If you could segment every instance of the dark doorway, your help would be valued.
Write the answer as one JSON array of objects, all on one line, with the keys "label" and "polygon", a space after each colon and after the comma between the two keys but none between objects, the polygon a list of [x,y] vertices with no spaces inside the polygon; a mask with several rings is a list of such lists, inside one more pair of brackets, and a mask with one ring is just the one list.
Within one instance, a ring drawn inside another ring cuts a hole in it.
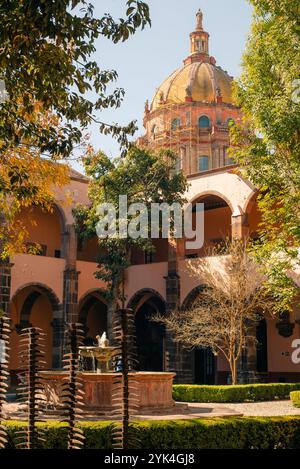
[{"label": "dark doorway", "polygon": [[165,329],[163,325],[151,321],[151,318],[158,313],[164,313],[164,304],[158,299],[152,298],[143,304],[136,314],[135,319],[139,366],[140,371],[157,371],[159,372],[164,370],[164,349]]},{"label": "dark doorway", "polygon": [[79,322],[84,325],[85,334],[84,345],[91,346],[97,344],[96,336],[99,335],[101,336],[103,332],[107,332],[107,307],[105,303],[97,296],[91,295],[86,298],[84,302],[81,306],[79,316]]},{"label": "dark doorway", "polygon": [[268,358],[267,335],[267,321],[263,318],[259,323],[257,327],[256,334],[257,342],[257,371],[262,373],[267,372],[268,372]]},{"label": "dark doorway", "polygon": [[202,384],[211,385],[215,384],[215,357],[212,352],[210,348],[200,348],[195,350],[195,384]]}]

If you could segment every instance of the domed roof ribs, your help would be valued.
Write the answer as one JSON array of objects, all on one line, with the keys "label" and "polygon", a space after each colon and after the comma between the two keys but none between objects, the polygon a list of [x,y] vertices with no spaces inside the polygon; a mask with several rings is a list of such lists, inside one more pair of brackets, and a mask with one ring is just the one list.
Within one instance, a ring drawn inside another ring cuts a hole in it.
[{"label": "domed roof ribs", "polygon": [[197,76],[198,70],[201,64],[202,63],[195,63],[190,67],[189,80],[189,86],[191,90],[191,96],[193,100],[193,95],[192,90],[193,92],[193,86]]},{"label": "domed roof ribs", "polygon": [[212,89],[215,102],[220,89],[217,79],[216,75],[215,75],[213,66],[209,64],[205,63],[204,65],[206,68],[210,77],[211,81]]}]

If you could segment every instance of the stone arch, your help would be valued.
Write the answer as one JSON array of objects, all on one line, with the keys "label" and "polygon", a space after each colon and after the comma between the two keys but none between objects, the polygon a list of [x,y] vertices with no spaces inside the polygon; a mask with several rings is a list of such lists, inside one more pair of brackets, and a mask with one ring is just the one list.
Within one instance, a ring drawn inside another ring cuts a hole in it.
[{"label": "stone arch", "polygon": [[228,198],[228,197],[221,193],[215,190],[206,190],[208,191],[204,191],[198,194],[191,199],[189,203],[194,204],[198,202],[202,199],[208,196],[214,196],[219,198],[224,200],[223,201],[228,205],[233,215],[234,211],[234,208],[232,203]]},{"label": "stone arch", "polygon": [[20,292],[23,290],[31,287],[37,289],[40,293],[40,294],[44,293],[48,296],[52,306],[55,307],[60,304],[59,298],[58,297],[54,291],[48,286],[42,283],[36,282],[31,282],[23,285],[16,290],[13,295],[11,299],[11,302],[13,302]]},{"label": "stone arch", "polygon": [[183,302],[181,306],[181,310],[184,311],[187,309],[191,308],[191,307],[205,287],[204,283],[192,289],[186,297]]},{"label": "stone arch", "polygon": [[259,194],[259,192],[260,191],[256,190],[252,192],[251,192],[247,198],[246,199],[243,207],[242,208],[243,213],[249,213],[253,207]]},{"label": "stone arch", "polygon": [[41,246],[41,255],[49,257],[58,257],[65,258],[66,256],[68,241],[68,230],[66,222],[66,215],[60,204],[54,201],[49,210],[40,205],[32,205],[21,209],[18,217],[24,225],[27,232],[25,242],[28,246],[37,244]]},{"label": "stone arch", "polygon": [[164,305],[166,306],[166,301],[162,296],[160,293],[153,289],[149,288],[145,288],[138,291],[134,294],[128,302],[127,307],[127,308],[132,309],[135,311],[142,306],[145,301],[153,296],[159,298]]},{"label": "stone arch", "polygon": [[[45,332],[47,337],[50,341],[49,343],[46,342],[46,358],[49,365],[54,368],[58,368],[61,366],[62,354],[62,347],[64,330],[63,311],[63,307],[56,294],[51,288],[44,284],[35,282],[22,285],[13,295],[10,302],[10,309],[15,311],[15,318],[13,332],[17,334],[14,338],[14,343],[18,345],[18,336],[23,328],[32,326],[32,314],[34,314],[35,320],[35,325],[42,328]],[[22,302],[20,308],[18,308],[17,301],[20,296]],[[37,309],[40,301],[41,305],[41,311]],[[45,313],[48,318],[45,324]],[[38,324],[41,319],[42,325]]]},{"label": "stone arch", "polygon": [[[211,255],[211,252],[216,246],[224,244],[225,240],[232,238],[233,226],[233,206],[227,197],[217,191],[209,190],[200,193],[190,201],[193,206],[193,225],[197,230],[197,238],[204,235],[204,241],[202,246],[193,247],[192,242],[186,252],[186,257],[190,258],[197,257],[202,257]],[[197,203],[204,203],[204,226],[201,224],[196,226]]]},{"label": "stone arch", "polygon": [[258,208],[257,199],[259,195],[259,190],[251,193],[245,202],[243,209],[243,211],[245,218],[245,235],[249,236],[255,239],[258,238],[259,225],[261,221],[261,214]]}]

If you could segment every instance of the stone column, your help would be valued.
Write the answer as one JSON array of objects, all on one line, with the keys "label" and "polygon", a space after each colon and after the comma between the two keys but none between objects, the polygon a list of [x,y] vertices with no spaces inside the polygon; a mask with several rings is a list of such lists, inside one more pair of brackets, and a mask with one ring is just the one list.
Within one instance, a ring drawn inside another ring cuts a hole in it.
[{"label": "stone column", "polygon": [[64,341],[66,326],[69,323],[73,323],[78,322],[78,279],[79,273],[76,269],[77,251],[77,237],[74,225],[66,225],[63,242],[63,255],[65,259],[65,268],[63,280],[63,293],[62,316],[60,316],[59,310],[54,317],[53,325],[56,336],[56,343],[55,347],[59,349],[58,341],[61,340],[63,350],[65,351]]},{"label": "stone column", "polygon": [[238,207],[234,212],[232,215],[232,239],[241,239],[247,234],[248,230],[247,216],[243,213],[241,209]]},{"label": "stone column", "polygon": [[62,361],[64,350],[64,341],[65,323],[63,317],[63,304],[59,304],[57,309],[53,311],[53,319],[52,323],[53,333],[53,343],[52,364],[53,369],[62,369]]},{"label": "stone column", "polygon": [[73,269],[66,269],[64,272],[64,279],[63,302],[63,316],[66,323],[78,322],[78,277],[80,273]]},{"label": "stone column", "polygon": [[74,225],[66,225],[65,231],[63,234],[63,241],[62,246],[63,244],[62,254],[66,261],[66,268],[73,268],[73,270],[76,266],[77,254],[77,236]]},{"label": "stone column", "polygon": [[[166,358],[165,359],[165,367],[166,371],[175,372],[176,374],[175,382],[180,383],[188,383],[192,382],[192,362],[191,353],[186,350],[180,345],[174,342],[170,331],[166,330],[165,349]],[[180,309],[180,277],[178,274],[178,268],[177,245],[174,240],[169,240],[168,259],[168,276],[165,278],[166,282],[166,314],[168,314],[172,311]]]},{"label": "stone column", "polygon": [[12,264],[8,262],[0,262],[0,310],[4,311],[7,315],[9,314],[9,310],[11,291],[11,271],[13,264]]}]

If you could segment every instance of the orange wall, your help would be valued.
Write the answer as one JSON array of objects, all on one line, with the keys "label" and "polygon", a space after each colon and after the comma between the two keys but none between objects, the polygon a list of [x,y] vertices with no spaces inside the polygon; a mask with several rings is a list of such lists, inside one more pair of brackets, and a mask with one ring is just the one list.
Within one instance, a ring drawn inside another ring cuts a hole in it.
[{"label": "orange wall", "polygon": [[62,230],[59,215],[56,208],[53,213],[45,212],[41,209],[36,207],[30,207],[32,208],[23,209],[19,218],[24,226],[29,235],[26,238],[26,242],[35,243],[48,246],[47,247],[46,257],[54,257],[55,250],[61,250],[61,236]]},{"label": "orange wall", "polygon": [[198,250],[187,250],[186,253],[187,255],[191,254],[196,253],[200,256],[208,255],[208,250],[214,245],[213,240],[220,239],[226,239],[227,237],[231,237],[231,211],[229,207],[225,207],[212,210],[205,211],[204,218],[204,235],[205,243],[202,249]]}]

